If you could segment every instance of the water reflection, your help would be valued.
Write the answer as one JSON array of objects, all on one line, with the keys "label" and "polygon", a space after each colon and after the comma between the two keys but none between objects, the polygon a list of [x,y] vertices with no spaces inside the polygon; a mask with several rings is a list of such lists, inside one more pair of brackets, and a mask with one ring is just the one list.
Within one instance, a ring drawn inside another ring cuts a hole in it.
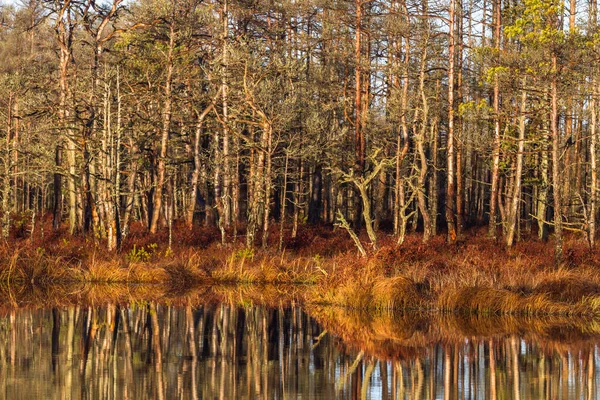
[{"label": "water reflection", "polygon": [[373,316],[352,314],[339,310],[309,308],[312,317],[298,307],[244,307],[221,304],[176,306],[142,302],[125,306],[69,307],[37,310],[23,309],[9,311],[0,318],[0,399],[38,398],[127,399],[153,398],[158,399],[294,399],[298,398],[349,399],[526,399],[530,398],[593,399],[598,397],[598,352],[595,325],[574,326],[565,321],[494,319],[479,320],[424,316]]}]

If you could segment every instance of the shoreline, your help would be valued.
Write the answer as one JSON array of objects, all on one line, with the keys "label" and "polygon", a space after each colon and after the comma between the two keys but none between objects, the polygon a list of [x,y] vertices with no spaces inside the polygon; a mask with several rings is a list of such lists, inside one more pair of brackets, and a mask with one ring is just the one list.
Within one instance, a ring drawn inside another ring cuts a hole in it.
[{"label": "shoreline", "polygon": [[381,237],[379,249],[364,257],[358,255],[350,239],[341,231],[334,232],[322,230],[307,240],[313,232],[303,233],[304,244],[281,252],[268,249],[248,249],[240,244],[219,245],[208,232],[183,232],[190,238],[176,237],[177,245],[169,249],[160,236],[132,235],[120,253],[109,253],[103,250],[101,243],[88,241],[84,238],[56,236],[43,241],[14,241],[0,247],[0,284],[40,287],[74,283],[86,284],[99,283],[137,285],[160,284],[175,290],[185,291],[198,285],[264,284],[275,285],[304,285],[300,300],[306,304],[335,305],[353,309],[390,310],[418,310],[498,315],[600,315],[600,254],[575,237],[566,242],[567,261],[556,269],[553,262],[552,242],[523,241],[513,248],[508,249],[474,232],[467,242],[450,245],[439,235],[426,244],[422,243],[419,235],[409,235],[403,246],[397,246],[391,237]]}]

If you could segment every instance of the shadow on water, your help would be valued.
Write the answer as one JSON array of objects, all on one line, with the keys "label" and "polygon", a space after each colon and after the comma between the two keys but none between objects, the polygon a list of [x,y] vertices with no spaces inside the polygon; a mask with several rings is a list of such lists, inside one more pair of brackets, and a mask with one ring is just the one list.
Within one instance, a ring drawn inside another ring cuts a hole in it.
[{"label": "shadow on water", "polygon": [[598,396],[600,321],[591,319],[488,317],[430,314],[363,313],[337,308],[298,305],[293,294],[303,287],[231,287],[201,288],[185,293],[158,286],[121,287],[107,286],[73,287],[51,289],[13,288],[9,297],[2,289],[0,316],[0,399],[61,398],[154,399],[292,399],[296,398],[387,399],[403,398],[420,399],[480,399],[576,398],[594,399]]}]

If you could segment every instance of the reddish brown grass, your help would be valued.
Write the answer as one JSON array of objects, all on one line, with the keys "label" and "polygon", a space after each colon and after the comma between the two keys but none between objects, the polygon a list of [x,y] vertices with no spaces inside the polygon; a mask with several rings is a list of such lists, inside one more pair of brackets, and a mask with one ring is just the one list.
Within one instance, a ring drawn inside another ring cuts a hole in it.
[{"label": "reddish brown grass", "polygon": [[327,226],[302,225],[296,238],[291,238],[289,229],[285,230],[284,253],[277,252],[278,232],[275,226],[269,237],[270,249],[245,249],[241,237],[226,246],[220,244],[220,233],[214,228],[194,227],[191,231],[179,222],[174,225],[172,249],[168,249],[166,229],[155,235],[149,235],[140,223],[133,224],[120,252],[107,252],[102,241],[81,235],[69,236],[64,231],[52,232],[50,222],[46,217],[30,237],[20,237],[16,232],[11,239],[0,246],[0,282],[28,282],[39,285],[70,281],[89,282],[108,282],[165,283],[178,288],[207,283],[240,283],[311,284],[304,297],[306,302],[337,304],[353,308],[397,309],[402,308],[436,309],[485,313],[540,314],[594,314],[600,311],[600,248],[590,249],[577,237],[568,237],[565,242],[565,259],[561,268],[555,269],[551,243],[544,243],[532,238],[508,250],[499,242],[491,241],[475,231],[468,233],[465,241],[449,245],[441,235],[424,244],[418,234],[408,235],[403,246],[397,246],[392,235],[380,234],[378,251],[371,249],[368,257],[360,258],[346,232]]}]

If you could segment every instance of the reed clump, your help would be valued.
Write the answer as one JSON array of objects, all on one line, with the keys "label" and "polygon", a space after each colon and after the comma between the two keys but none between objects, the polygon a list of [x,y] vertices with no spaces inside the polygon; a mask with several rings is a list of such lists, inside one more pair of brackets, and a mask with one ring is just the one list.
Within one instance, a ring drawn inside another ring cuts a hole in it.
[{"label": "reed clump", "polygon": [[406,309],[417,308],[421,303],[420,299],[422,296],[417,289],[416,285],[406,277],[398,276],[397,277],[383,278],[376,281],[373,286],[373,301],[375,308],[382,309]]}]

